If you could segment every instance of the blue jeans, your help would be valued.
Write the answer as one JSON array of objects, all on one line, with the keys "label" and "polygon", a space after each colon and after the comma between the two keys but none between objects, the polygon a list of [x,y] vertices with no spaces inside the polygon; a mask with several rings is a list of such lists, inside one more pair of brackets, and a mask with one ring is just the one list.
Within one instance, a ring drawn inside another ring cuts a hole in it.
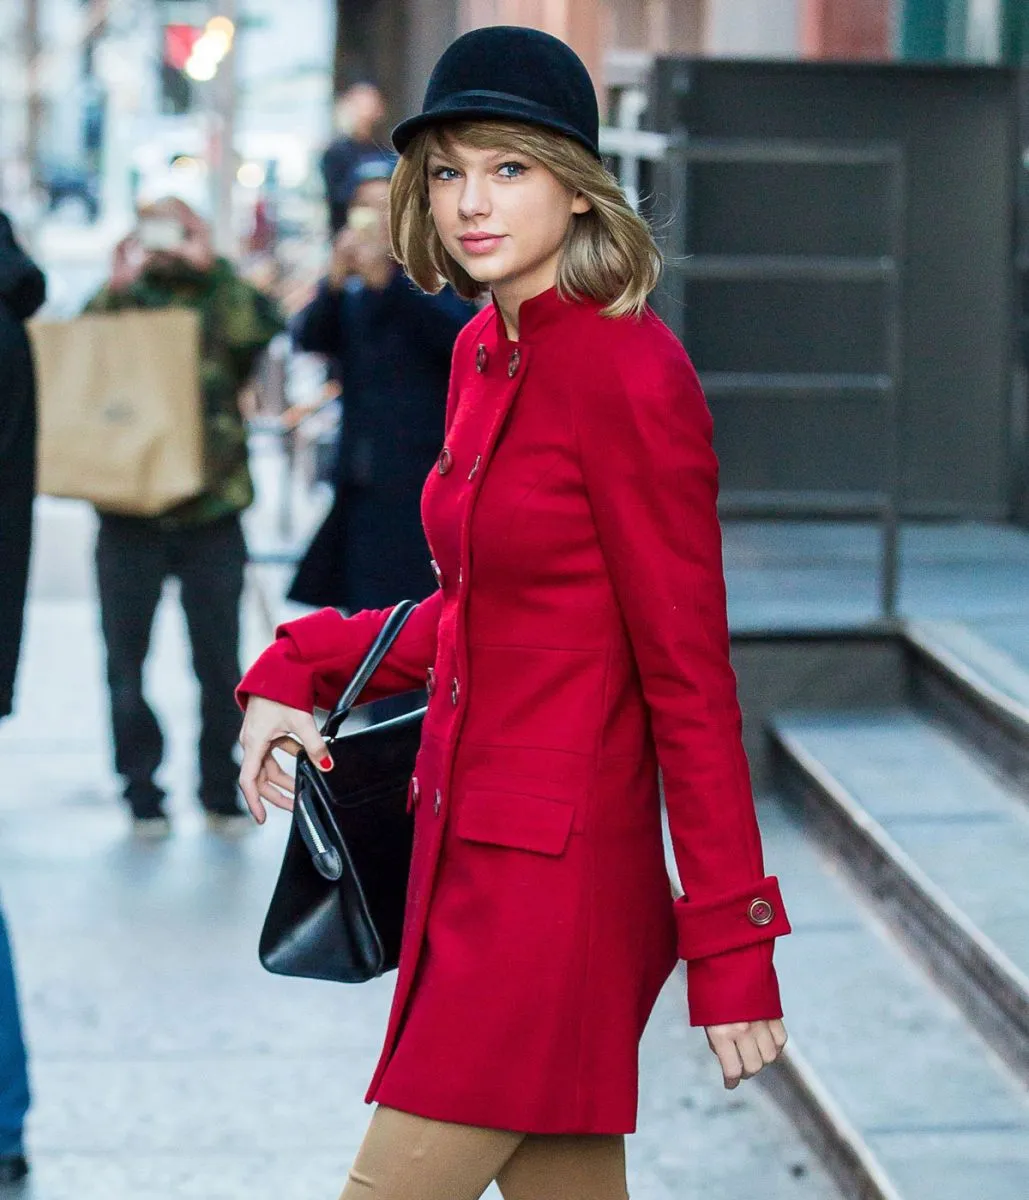
[{"label": "blue jeans", "polygon": [[0,1156],[20,1154],[23,1149],[23,1125],[30,1101],[26,1055],[21,1029],[11,950],[2,911],[0,909]]}]

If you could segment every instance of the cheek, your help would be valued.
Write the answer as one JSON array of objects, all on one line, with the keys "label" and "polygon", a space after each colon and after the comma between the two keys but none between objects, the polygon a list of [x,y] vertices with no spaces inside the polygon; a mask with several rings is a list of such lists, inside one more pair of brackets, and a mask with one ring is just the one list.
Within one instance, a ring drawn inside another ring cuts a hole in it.
[{"label": "cheek", "polygon": [[493,197],[493,210],[502,218],[503,226],[523,244],[536,244],[547,240],[548,226],[554,222],[554,215],[543,198],[534,189],[498,188]]},{"label": "cheek", "polygon": [[519,218],[523,239],[537,248],[550,249],[562,241],[567,230],[568,218],[560,198],[547,195],[532,197],[532,202],[522,207]]}]

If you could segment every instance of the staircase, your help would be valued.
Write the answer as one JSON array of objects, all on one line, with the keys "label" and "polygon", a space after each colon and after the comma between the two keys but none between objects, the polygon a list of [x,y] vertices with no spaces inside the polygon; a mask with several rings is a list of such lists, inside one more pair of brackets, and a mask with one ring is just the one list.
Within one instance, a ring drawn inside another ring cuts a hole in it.
[{"label": "staircase", "polygon": [[895,1200],[1029,1200],[1029,630],[1006,624],[986,631],[939,620],[910,626],[897,639],[898,682],[884,699],[838,709],[786,703],[765,713],[764,792],[759,808],[769,868],[780,875],[795,929],[776,951],[791,1039],[786,1062],[766,1074],[768,1086],[819,1151],[845,1196]]}]

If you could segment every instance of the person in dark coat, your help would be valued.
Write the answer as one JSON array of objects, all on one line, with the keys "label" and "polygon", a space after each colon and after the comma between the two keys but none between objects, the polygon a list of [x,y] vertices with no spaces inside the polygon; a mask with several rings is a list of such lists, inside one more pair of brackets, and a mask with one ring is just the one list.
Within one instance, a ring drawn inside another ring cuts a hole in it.
[{"label": "person in dark coat", "polygon": [[321,167],[325,187],[331,233],[334,237],[345,227],[352,190],[352,174],[363,162],[381,160],[384,151],[375,138],[386,113],[385,101],[379,88],[369,80],[361,80],[350,86],[337,100],[337,123],[340,130],[323,152]]},{"label": "person in dark coat", "polygon": [[[0,391],[0,627],[5,632],[0,642],[0,720],[12,711],[15,672],[20,648],[27,583],[35,485],[36,419],[35,382],[31,354],[23,323],[36,312],[45,299],[45,279],[36,264],[17,246],[9,219],[0,212],[0,362],[4,366]],[[3,916],[0,910],[0,1184],[14,1182],[28,1173],[23,1144],[23,1124],[29,1105],[29,1087],[10,947]]]},{"label": "person in dark coat", "polygon": [[358,610],[390,603],[399,595],[421,600],[435,588],[421,526],[420,498],[424,480],[436,458],[442,436],[452,348],[459,331],[474,314],[475,308],[448,289],[432,296],[415,289],[390,258],[388,235],[388,183],[393,161],[385,157],[357,168],[348,197],[350,223],[334,241],[329,272],[311,303],[297,317],[292,330],[295,348],[338,358],[342,371],[344,417],[334,504],[301,563],[288,596],[302,604]]}]

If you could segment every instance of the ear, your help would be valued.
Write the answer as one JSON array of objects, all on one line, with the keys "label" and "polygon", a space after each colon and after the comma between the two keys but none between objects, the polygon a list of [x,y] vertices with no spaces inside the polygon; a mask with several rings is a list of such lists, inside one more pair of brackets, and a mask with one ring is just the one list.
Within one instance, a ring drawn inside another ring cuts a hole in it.
[{"label": "ear", "polygon": [[571,212],[574,214],[582,214],[592,210],[593,206],[589,198],[580,193],[577,193],[573,199]]}]

